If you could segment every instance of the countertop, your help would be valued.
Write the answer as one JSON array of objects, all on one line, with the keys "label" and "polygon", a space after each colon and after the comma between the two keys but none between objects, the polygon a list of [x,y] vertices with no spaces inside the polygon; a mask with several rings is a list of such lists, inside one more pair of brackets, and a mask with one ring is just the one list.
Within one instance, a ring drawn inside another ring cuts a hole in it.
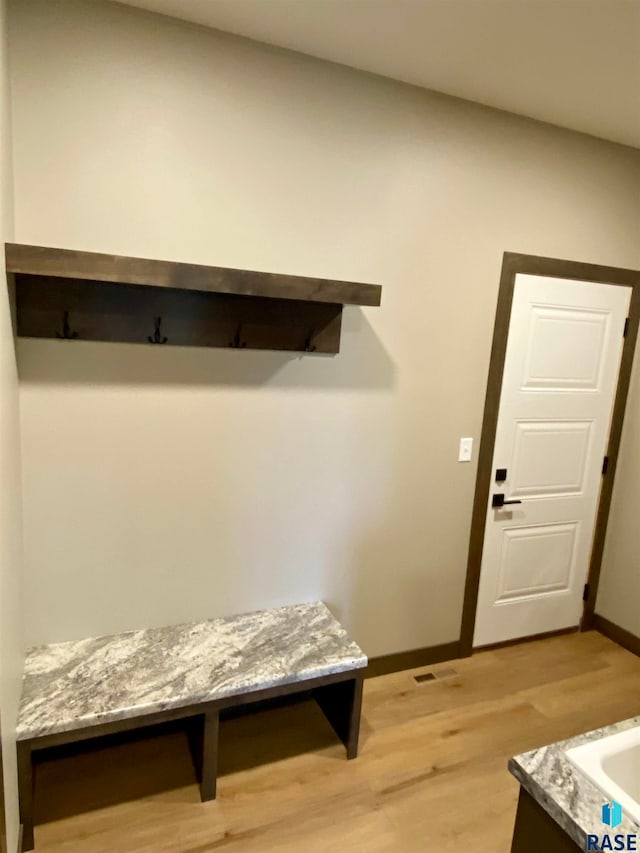
[{"label": "countertop", "polygon": [[19,741],[239,695],[365,667],[368,659],[321,601],[200,622],[141,630],[90,639],[58,643],[31,649],[26,657],[17,731]]},{"label": "countertop", "polygon": [[[584,734],[516,756],[509,761],[509,770],[532,797],[567,833],[582,849],[586,849],[587,835],[594,834],[601,835],[606,830],[601,821],[601,807],[607,798],[595,784],[570,763],[565,753],[569,749],[640,725],[640,715]],[[625,814],[622,824],[616,828],[615,833],[637,833],[639,827]]]}]

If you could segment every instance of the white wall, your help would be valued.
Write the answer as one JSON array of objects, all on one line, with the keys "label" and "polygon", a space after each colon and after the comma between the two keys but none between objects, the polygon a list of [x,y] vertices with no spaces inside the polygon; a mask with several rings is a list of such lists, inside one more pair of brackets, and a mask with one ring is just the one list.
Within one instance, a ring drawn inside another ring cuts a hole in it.
[{"label": "white wall", "polygon": [[12,853],[17,849],[18,820],[15,743],[15,727],[20,691],[24,642],[22,594],[22,551],[20,447],[17,374],[13,330],[6,284],[3,243],[13,237],[13,212],[9,83],[6,29],[6,0],[0,0],[0,331],[0,717],[7,831],[7,849]]},{"label": "white wall", "polygon": [[13,6],[12,53],[17,239],[22,242],[383,283],[381,309],[347,309],[342,353],[334,358],[24,340],[19,347],[24,458],[28,640],[51,641],[317,598],[327,600],[371,656],[456,640],[459,632],[475,467],[456,463],[458,437],[479,434],[502,252],[508,250],[621,266],[639,265],[640,152],[124,7],[66,0],[22,0]]}]

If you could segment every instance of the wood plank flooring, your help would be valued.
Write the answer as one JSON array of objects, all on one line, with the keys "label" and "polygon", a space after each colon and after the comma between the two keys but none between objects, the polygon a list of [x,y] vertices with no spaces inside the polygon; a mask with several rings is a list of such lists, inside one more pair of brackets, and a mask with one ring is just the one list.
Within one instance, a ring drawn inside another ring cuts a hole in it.
[{"label": "wood plank flooring", "polygon": [[[325,853],[329,851],[373,853],[460,853],[509,853],[518,789],[506,766],[511,755],[640,713],[640,659],[595,632],[553,638],[480,653],[469,659],[371,679],[365,683],[360,757],[350,763],[321,713],[311,701],[222,723],[218,801],[201,805],[184,733],[179,731],[42,762],[36,773],[36,853],[263,853]],[[412,675],[430,670],[436,673],[453,668],[455,675],[417,684]]]}]

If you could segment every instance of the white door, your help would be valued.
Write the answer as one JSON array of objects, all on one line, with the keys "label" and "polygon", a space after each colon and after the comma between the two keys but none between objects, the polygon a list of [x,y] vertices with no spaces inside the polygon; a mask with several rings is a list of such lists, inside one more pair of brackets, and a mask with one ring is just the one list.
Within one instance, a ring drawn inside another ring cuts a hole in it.
[{"label": "white door", "polygon": [[[475,647],[579,625],[583,592],[589,565],[605,455],[622,352],[624,329],[632,291],[627,287],[520,274],[516,278],[506,352],[486,522],[474,640]],[[500,501],[512,501],[501,508],[493,508]]]}]

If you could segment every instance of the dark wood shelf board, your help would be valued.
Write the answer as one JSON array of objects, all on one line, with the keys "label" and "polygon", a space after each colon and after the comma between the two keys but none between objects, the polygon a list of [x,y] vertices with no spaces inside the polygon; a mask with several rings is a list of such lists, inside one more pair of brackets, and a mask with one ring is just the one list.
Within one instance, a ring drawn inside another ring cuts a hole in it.
[{"label": "dark wood shelf board", "polygon": [[311,302],[373,306],[380,305],[382,287],[378,285],[217,267],[186,263],[135,258],[99,253],[8,243],[5,247],[7,273],[62,279],[71,279],[199,292]]}]

